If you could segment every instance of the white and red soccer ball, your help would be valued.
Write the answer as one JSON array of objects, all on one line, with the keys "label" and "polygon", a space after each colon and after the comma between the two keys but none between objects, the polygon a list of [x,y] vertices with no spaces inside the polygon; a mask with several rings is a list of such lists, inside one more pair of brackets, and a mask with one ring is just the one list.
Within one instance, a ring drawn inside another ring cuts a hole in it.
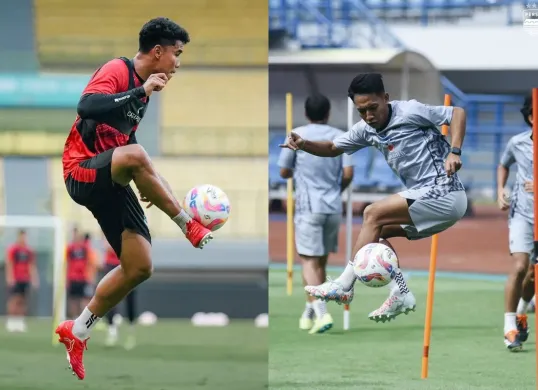
[{"label": "white and red soccer ball", "polygon": [[184,198],[183,205],[184,210],[194,219],[210,230],[215,231],[219,229],[225,224],[229,217],[230,211],[230,203],[228,197],[225,192],[218,187],[208,184],[197,186],[191,189]]},{"label": "white and red soccer ball", "polygon": [[358,251],[354,259],[354,271],[358,280],[368,287],[383,287],[390,283],[395,276],[398,265],[398,261],[395,252],[389,247],[380,243],[372,243],[364,246]]}]

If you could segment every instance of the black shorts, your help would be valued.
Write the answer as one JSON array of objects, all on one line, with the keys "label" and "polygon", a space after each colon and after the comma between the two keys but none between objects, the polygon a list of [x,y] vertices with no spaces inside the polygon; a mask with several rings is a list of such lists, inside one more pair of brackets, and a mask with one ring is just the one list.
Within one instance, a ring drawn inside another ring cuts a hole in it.
[{"label": "black shorts", "polygon": [[106,238],[119,258],[121,254],[121,238],[123,231],[129,230],[139,234],[145,238],[151,243],[151,238],[145,215],[136,195],[130,186],[123,187],[113,182],[111,173],[112,155],[115,149],[110,149],[87,160],[81,162],[77,168],[70,173],[65,182],[69,194],[74,201],[90,210],[98,222]]},{"label": "black shorts", "polygon": [[11,287],[10,291],[11,295],[21,295],[25,296],[27,293],[29,287],[29,283],[27,282],[16,282],[13,287]]},{"label": "black shorts", "polygon": [[69,298],[91,298],[94,294],[94,286],[88,283],[84,282],[78,282],[74,281],[69,283],[68,294]]}]

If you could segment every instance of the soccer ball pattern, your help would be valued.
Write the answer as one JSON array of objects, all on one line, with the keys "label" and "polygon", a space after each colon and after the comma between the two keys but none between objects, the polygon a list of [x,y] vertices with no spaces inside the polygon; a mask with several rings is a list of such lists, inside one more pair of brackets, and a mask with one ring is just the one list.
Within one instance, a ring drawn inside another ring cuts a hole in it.
[{"label": "soccer ball pattern", "polygon": [[229,217],[230,211],[230,203],[228,197],[225,192],[218,187],[208,184],[193,187],[186,195],[183,202],[183,207],[188,214],[194,219],[210,230],[215,231],[219,229],[225,224]]},{"label": "soccer ball pattern", "polygon": [[398,263],[396,255],[392,249],[384,244],[376,243],[372,243],[361,248],[356,255],[354,259],[354,271],[358,280],[368,287],[383,287],[390,283],[395,276]]}]

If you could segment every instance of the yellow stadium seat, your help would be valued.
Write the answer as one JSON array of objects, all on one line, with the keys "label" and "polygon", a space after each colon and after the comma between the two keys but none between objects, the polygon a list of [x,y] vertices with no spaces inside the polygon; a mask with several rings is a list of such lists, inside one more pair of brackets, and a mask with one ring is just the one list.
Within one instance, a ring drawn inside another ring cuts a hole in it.
[{"label": "yellow stadium seat", "polygon": [[4,169],[3,165],[4,161],[3,158],[0,158],[0,212],[1,216],[6,214],[5,203],[5,186],[4,173]]},{"label": "yellow stadium seat", "polygon": [[[268,26],[267,3],[247,0],[222,0],[218,1],[198,0],[138,0],[134,7],[132,1],[122,0],[96,0],[89,2],[75,2],[68,0],[35,0],[36,29],[39,54],[41,59],[47,63],[63,61],[104,61],[111,56],[129,55],[136,48],[139,29],[149,18],[164,15],[178,22],[190,32],[192,40],[185,57],[185,63],[213,65],[266,65],[267,57],[267,34]],[[81,26],[95,26],[98,28],[81,28]],[[148,10],[152,10],[154,14],[148,16]]]},{"label": "yellow stadium seat", "polygon": [[246,70],[242,69],[220,70],[198,70],[186,69],[179,72],[163,92],[163,98],[161,106],[162,128],[161,146],[163,153],[171,155],[246,156],[267,156],[268,134],[267,124],[268,120],[268,76],[266,70]]},{"label": "yellow stadium seat", "polygon": [[41,156],[46,155],[60,155],[63,151],[67,133],[54,133],[43,131],[2,131],[0,134],[0,154],[9,155]]}]

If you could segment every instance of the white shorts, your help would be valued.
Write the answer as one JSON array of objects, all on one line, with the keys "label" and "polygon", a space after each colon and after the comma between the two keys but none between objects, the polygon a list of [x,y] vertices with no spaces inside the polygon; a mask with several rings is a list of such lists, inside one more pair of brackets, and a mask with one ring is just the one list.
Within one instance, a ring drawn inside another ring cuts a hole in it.
[{"label": "white shorts", "polygon": [[338,251],[338,236],[341,220],[342,218],[340,214],[327,214],[310,213],[306,214],[297,214],[295,217],[295,239],[296,249],[299,255],[310,256],[324,256]]},{"label": "white shorts", "polygon": [[529,255],[533,252],[534,240],[534,227],[532,223],[528,221],[525,217],[515,211],[509,218],[509,249],[511,254],[516,253],[528,253]]},{"label": "white shorts", "polygon": [[413,190],[408,190],[397,193],[404,198],[408,199],[410,216],[413,223],[412,225],[401,225],[406,232],[408,240],[415,240],[425,238],[441,232],[452,226],[464,216],[467,209],[467,197],[465,191],[455,191],[449,192],[447,187],[443,186],[431,186]]}]

